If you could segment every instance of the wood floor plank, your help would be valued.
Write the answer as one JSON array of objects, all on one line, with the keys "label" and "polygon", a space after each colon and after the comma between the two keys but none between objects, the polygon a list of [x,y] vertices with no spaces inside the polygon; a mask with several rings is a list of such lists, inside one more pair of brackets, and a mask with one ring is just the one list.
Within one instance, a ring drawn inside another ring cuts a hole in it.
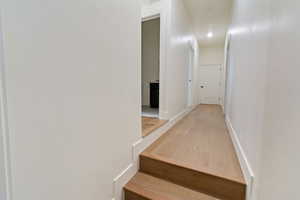
[{"label": "wood floor plank", "polygon": [[165,158],[169,160],[173,160],[174,162],[191,168],[233,180],[238,182],[245,183],[245,182],[236,154],[227,129],[221,107],[217,105],[200,105],[187,116],[179,122],[144,152],[154,157],[157,156],[161,158]]},{"label": "wood floor plank", "polygon": [[216,198],[207,195],[172,183],[143,173],[137,173],[125,187],[125,199],[128,200],[185,200],[216,200]]},{"label": "wood floor plank", "polygon": [[217,105],[200,105],[187,116],[179,122],[172,128],[141,154],[140,165],[140,170],[158,177],[196,189],[204,189],[205,191],[222,197],[239,200],[244,199],[246,191],[246,185],[236,154],[227,129],[221,107]]},{"label": "wood floor plank", "polygon": [[196,191],[202,192],[220,199],[233,200],[245,200],[246,185],[230,180],[210,174],[188,168],[184,166],[181,166],[171,161],[164,159],[159,159],[148,156],[142,155],[140,157],[140,171],[165,180],[178,184]]},{"label": "wood floor plank", "polygon": [[146,117],[142,117],[142,136],[145,137],[147,136],[154,131],[159,128],[163,126],[167,121],[168,120],[161,120],[157,118]]}]

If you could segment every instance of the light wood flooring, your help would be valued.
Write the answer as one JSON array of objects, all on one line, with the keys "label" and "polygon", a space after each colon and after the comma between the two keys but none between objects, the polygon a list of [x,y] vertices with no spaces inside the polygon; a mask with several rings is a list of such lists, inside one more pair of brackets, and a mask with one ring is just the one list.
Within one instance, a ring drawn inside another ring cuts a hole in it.
[{"label": "light wood flooring", "polygon": [[[217,105],[200,105],[178,123],[155,142],[140,155],[140,171],[125,187],[126,200],[143,200],[147,199],[160,200],[185,200],[192,199],[210,200],[214,199],[235,200],[245,200],[246,189],[246,185],[236,154],[227,129],[221,107]],[[157,188],[156,184],[164,186]]]},{"label": "light wood flooring", "polygon": [[154,131],[164,125],[167,121],[168,120],[161,120],[157,118],[146,117],[142,117],[142,136],[145,137],[147,136]]},{"label": "light wood flooring", "polygon": [[124,194],[126,194],[125,198],[128,200],[142,199],[135,196],[142,196],[142,198],[156,200],[218,200],[215,198],[202,193],[197,192],[188,188],[157,178],[144,173],[137,173],[131,181],[127,184],[126,189],[132,191],[137,191],[137,194],[130,192]]},{"label": "light wood flooring", "polygon": [[195,170],[205,172],[229,179],[239,182],[244,182],[244,180],[240,166],[229,134],[225,122],[221,107],[216,105],[201,105],[193,111],[185,118],[178,123],[145,151],[143,154],[156,158],[168,160]]}]

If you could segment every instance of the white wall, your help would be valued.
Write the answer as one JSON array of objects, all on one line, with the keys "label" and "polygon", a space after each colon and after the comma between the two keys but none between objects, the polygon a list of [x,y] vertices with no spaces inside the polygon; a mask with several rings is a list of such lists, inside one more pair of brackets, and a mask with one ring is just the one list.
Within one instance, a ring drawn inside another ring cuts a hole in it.
[{"label": "white wall", "polygon": [[[268,36],[267,26],[265,28],[263,23],[268,19],[268,11],[264,1],[244,1],[244,2],[237,0],[234,5],[233,24],[230,31],[231,35],[229,65],[227,68],[229,72],[227,92],[227,116],[230,120],[237,134],[241,144],[255,176],[255,187],[258,187],[258,180],[260,172],[260,167],[261,147],[264,121],[266,90],[266,72],[267,64]],[[257,190],[254,190],[253,199],[256,199]]]},{"label": "white wall", "polygon": [[3,134],[1,131],[0,140],[0,199],[6,200],[7,195],[6,192],[6,173],[5,168],[6,170],[5,162],[4,145],[4,139],[2,134]]},{"label": "white wall", "polygon": [[0,199],[6,200],[7,196],[6,185],[6,179],[5,164],[4,155],[5,157],[4,151],[3,138],[1,134],[0,140],[1,144],[0,142],[0,148],[1,146],[0,151]]},{"label": "white wall", "polygon": [[154,16],[159,15],[159,14],[161,10],[161,0],[141,0],[142,7],[142,11],[141,12],[142,18],[152,18]]},{"label": "white wall", "polygon": [[142,4],[145,5],[149,5],[157,2],[161,0],[141,0]]},{"label": "white wall", "polygon": [[4,115],[3,108],[4,103],[2,97],[4,96],[3,93],[4,93],[3,88],[3,74],[4,65],[3,54],[4,54],[3,50],[2,37],[3,39],[1,24],[1,12],[0,14],[0,69],[1,73],[0,80],[0,94],[1,92],[0,101],[0,109],[1,113],[0,118],[0,199],[2,200],[6,200],[8,194],[7,193],[8,186],[7,179],[7,174],[8,176],[7,170],[6,153],[5,153],[7,149],[6,146],[6,128],[5,130],[6,116]]},{"label": "white wall", "polygon": [[300,3],[292,0],[284,1],[254,0],[236,0],[234,8],[233,24],[230,31],[232,36],[231,41],[229,75],[227,116],[230,120],[237,134],[243,149],[255,175],[255,186],[253,195],[251,199],[267,200],[300,199],[298,190],[300,161],[298,154],[300,143],[299,127],[300,113],[299,75],[300,71],[298,57],[300,37],[299,14],[298,10]]},{"label": "white wall", "polygon": [[[174,0],[169,2],[169,10],[168,14],[169,18],[168,23],[167,44],[167,51],[166,55],[167,61],[166,66],[166,90],[164,90],[167,94],[166,100],[167,110],[167,115],[169,119],[173,117],[187,108],[187,90],[188,76],[189,56],[189,52],[190,44],[192,44],[195,50],[195,61],[194,74],[195,76],[198,63],[198,54],[199,56],[198,44],[196,40],[192,31],[191,21],[188,15],[185,7],[182,0]],[[194,90],[193,94],[194,104],[196,104],[196,94]],[[195,84],[193,87],[195,91]],[[196,83],[196,80],[193,81]]]},{"label": "white wall", "polygon": [[100,0],[77,1],[55,0],[42,2],[35,0],[22,1],[18,0],[2,0],[1,5],[4,39],[6,80],[8,104],[8,124],[10,133],[10,142],[13,200],[63,200],[67,199],[78,200],[106,200],[112,198],[113,180],[132,161],[132,144],[140,138],[141,76],[140,64],[141,40],[140,4],[138,0]]},{"label": "white wall", "polygon": [[201,47],[200,56],[200,61],[199,59],[200,65],[220,64],[223,64],[224,60],[224,46],[218,46],[216,47],[204,47],[206,48]]},{"label": "white wall", "polygon": [[[141,137],[141,122],[140,118],[141,108],[141,9],[139,0],[74,1],[58,0],[40,3],[35,0],[23,2],[19,0],[3,0],[0,7],[2,14],[2,22],[4,38],[5,81],[7,96],[8,125],[10,138],[9,149],[11,159],[12,189],[13,200],[84,199],[90,200],[99,199],[111,199],[113,195],[113,179],[132,163],[132,144]],[[189,20],[181,0],[164,0],[167,6],[167,24],[165,45],[166,81],[168,117],[172,117],[186,109],[187,95],[188,44],[192,42],[197,53],[198,49],[190,27]]]},{"label": "white wall", "polygon": [[160,67],[159,65],[160,61],[160,20],[161,19],[157,18],[142,23],[142,105],[150,105],[150,82],[154,82],[159,79],[159,75]]},{"label": "white wall", "polygon": [[298,58],[300,50],[300,24],[299,19],[300,15],[299,11],[300,5],[299,1],[288,0],[286,1],[272,1],[268,3],[271,10],[271,16],[270,21],[271,25],[268,52],[269,56],[267,74],[267,91],[266,112],[265,120],[266,124],[264,129],[262,165],[262,182],[260,200],[270,199],[274,200],[287,199],[300,199],[299,188],[300,170],[300,158],[299,154],[300,140],[299,128],[300,116],[300,82],[299,78],[300,70],[300,62]]}]

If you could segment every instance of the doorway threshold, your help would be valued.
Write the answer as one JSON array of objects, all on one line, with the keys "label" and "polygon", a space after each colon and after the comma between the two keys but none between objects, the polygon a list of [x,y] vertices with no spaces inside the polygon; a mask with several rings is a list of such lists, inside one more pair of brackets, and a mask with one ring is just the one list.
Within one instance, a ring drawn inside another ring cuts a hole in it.
[{"label": "doorway threshold", "polygon": [[149,117],[144,117],[143,115],[142,120],[142,136],[145,137],[147,136],[156,130],[161,127],[168,122],[166,121],[168,120],[160,120],[159,118]]},{"label": "doorway threshold", "polygon": [[149,106],[142,106],[142,117],[158,118],[159,118],[159,108],[152,108]]}]

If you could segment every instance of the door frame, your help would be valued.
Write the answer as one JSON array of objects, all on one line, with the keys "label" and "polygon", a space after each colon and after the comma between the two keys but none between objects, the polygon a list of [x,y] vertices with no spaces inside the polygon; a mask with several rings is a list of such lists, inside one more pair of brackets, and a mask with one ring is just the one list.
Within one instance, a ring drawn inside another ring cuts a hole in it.
[{"label": "door frame", "polygon": [[[143,17],[141,23],[143,27],[143,24],[144,22],[153,21],[151,20],[159,19],[160,21],[160,13],[157,13],[155,14]],[[147,115],[143,115],[143,112],[142,115],[143,117],[147,117],[160,118],[159,112],[158,111],[158,115],[152,115],[154,116],[150,115],[149,116]],[[144,84],[143,80],[141,80],[141,87],[143,88],[145,87]],[[160,75],[160,67],[161,69],[160,64],[160,55],[159,56],[159,68],[158,70]],[[142,65],[143,61],[141,63],[141,75],[143,72]],[[142,106],[143,104],[143,92],[142,92],[141,97],[142,95],[141,103],[142,101]],[[161,44],[159,44],[159,55],[161,50]],[[143,38],[141,38],[142,43],[143,42]],[[158,109],[159,111],[160,109],[160,105]],[[159,34],[161,35],[161,30]],[[150,92],[150,87],[149,89],[149,94]],[[142,74],[141,77],[143,77]],[[150,98],[150,93],[149,96]],[[162,36],[158,36],[160,37]],[[160,38],[159,39],[160,42]],[[141,90],[143,91],[143,89]],[[160,77],[159,78],[160,80]],[[160,93],[159,94],[160,96]]]},{"label": "door frame", "polygon": [[198,91],[197,89],[198,95],[198,103],[201,104],[202,104],[201,99],[200,89],[199,89],[201,81],[199,77],[201,72],[201,70],[203,67],[212,66],[218,66],[218,69],[220,74],[219,81],[218,86],[219,84],[218,93],[218,104],[222,105],[222,97],[223,93],[222,95],[223,77],[222,79],[223,73],[221,72],[225,71],[223,69],[223,64],[206,64],[204,65],[200,65],[198,71],[198,86],[197,84]]},{"label": "door frame", "polygon": [[169,120],[168,111],[168,101],[167,96],[168,98],[167,89],[167,56],[168,38],[168,34],[169,14],[171,4],[171,0],[161,0],[160,5],[160,9],[154,9],[151,13],[151,14],[147,16],[143,16],[141,22],[157,18],[160,18],[160,45],[159,76],[159,82],[160,86],[159,91],[159,119],[168,120]]},{"label": "door frame", "polygon": [[229,91],[228,84],[229,70],[229,66],[231,61],[230,54],[231,45],[230,44],[231,40],[231,36],[229,32],[226,35],[224,50],[224,59],[223,76],[223,85],[222,90],[223,88],[222,99],[222,106],[224,114],[226,115],[228,111],[228,99]]},{"label": "door frame", "polygon": [[189,46],[189,51],[188,60],[189,58],[188,65],[187,82],[187,107],[189,107],[193,105],[193,86],[194,82],[193,77],[194,79],[193,75],[195,63],[195,50],[193,44],[190,42],[188,46]]}]

